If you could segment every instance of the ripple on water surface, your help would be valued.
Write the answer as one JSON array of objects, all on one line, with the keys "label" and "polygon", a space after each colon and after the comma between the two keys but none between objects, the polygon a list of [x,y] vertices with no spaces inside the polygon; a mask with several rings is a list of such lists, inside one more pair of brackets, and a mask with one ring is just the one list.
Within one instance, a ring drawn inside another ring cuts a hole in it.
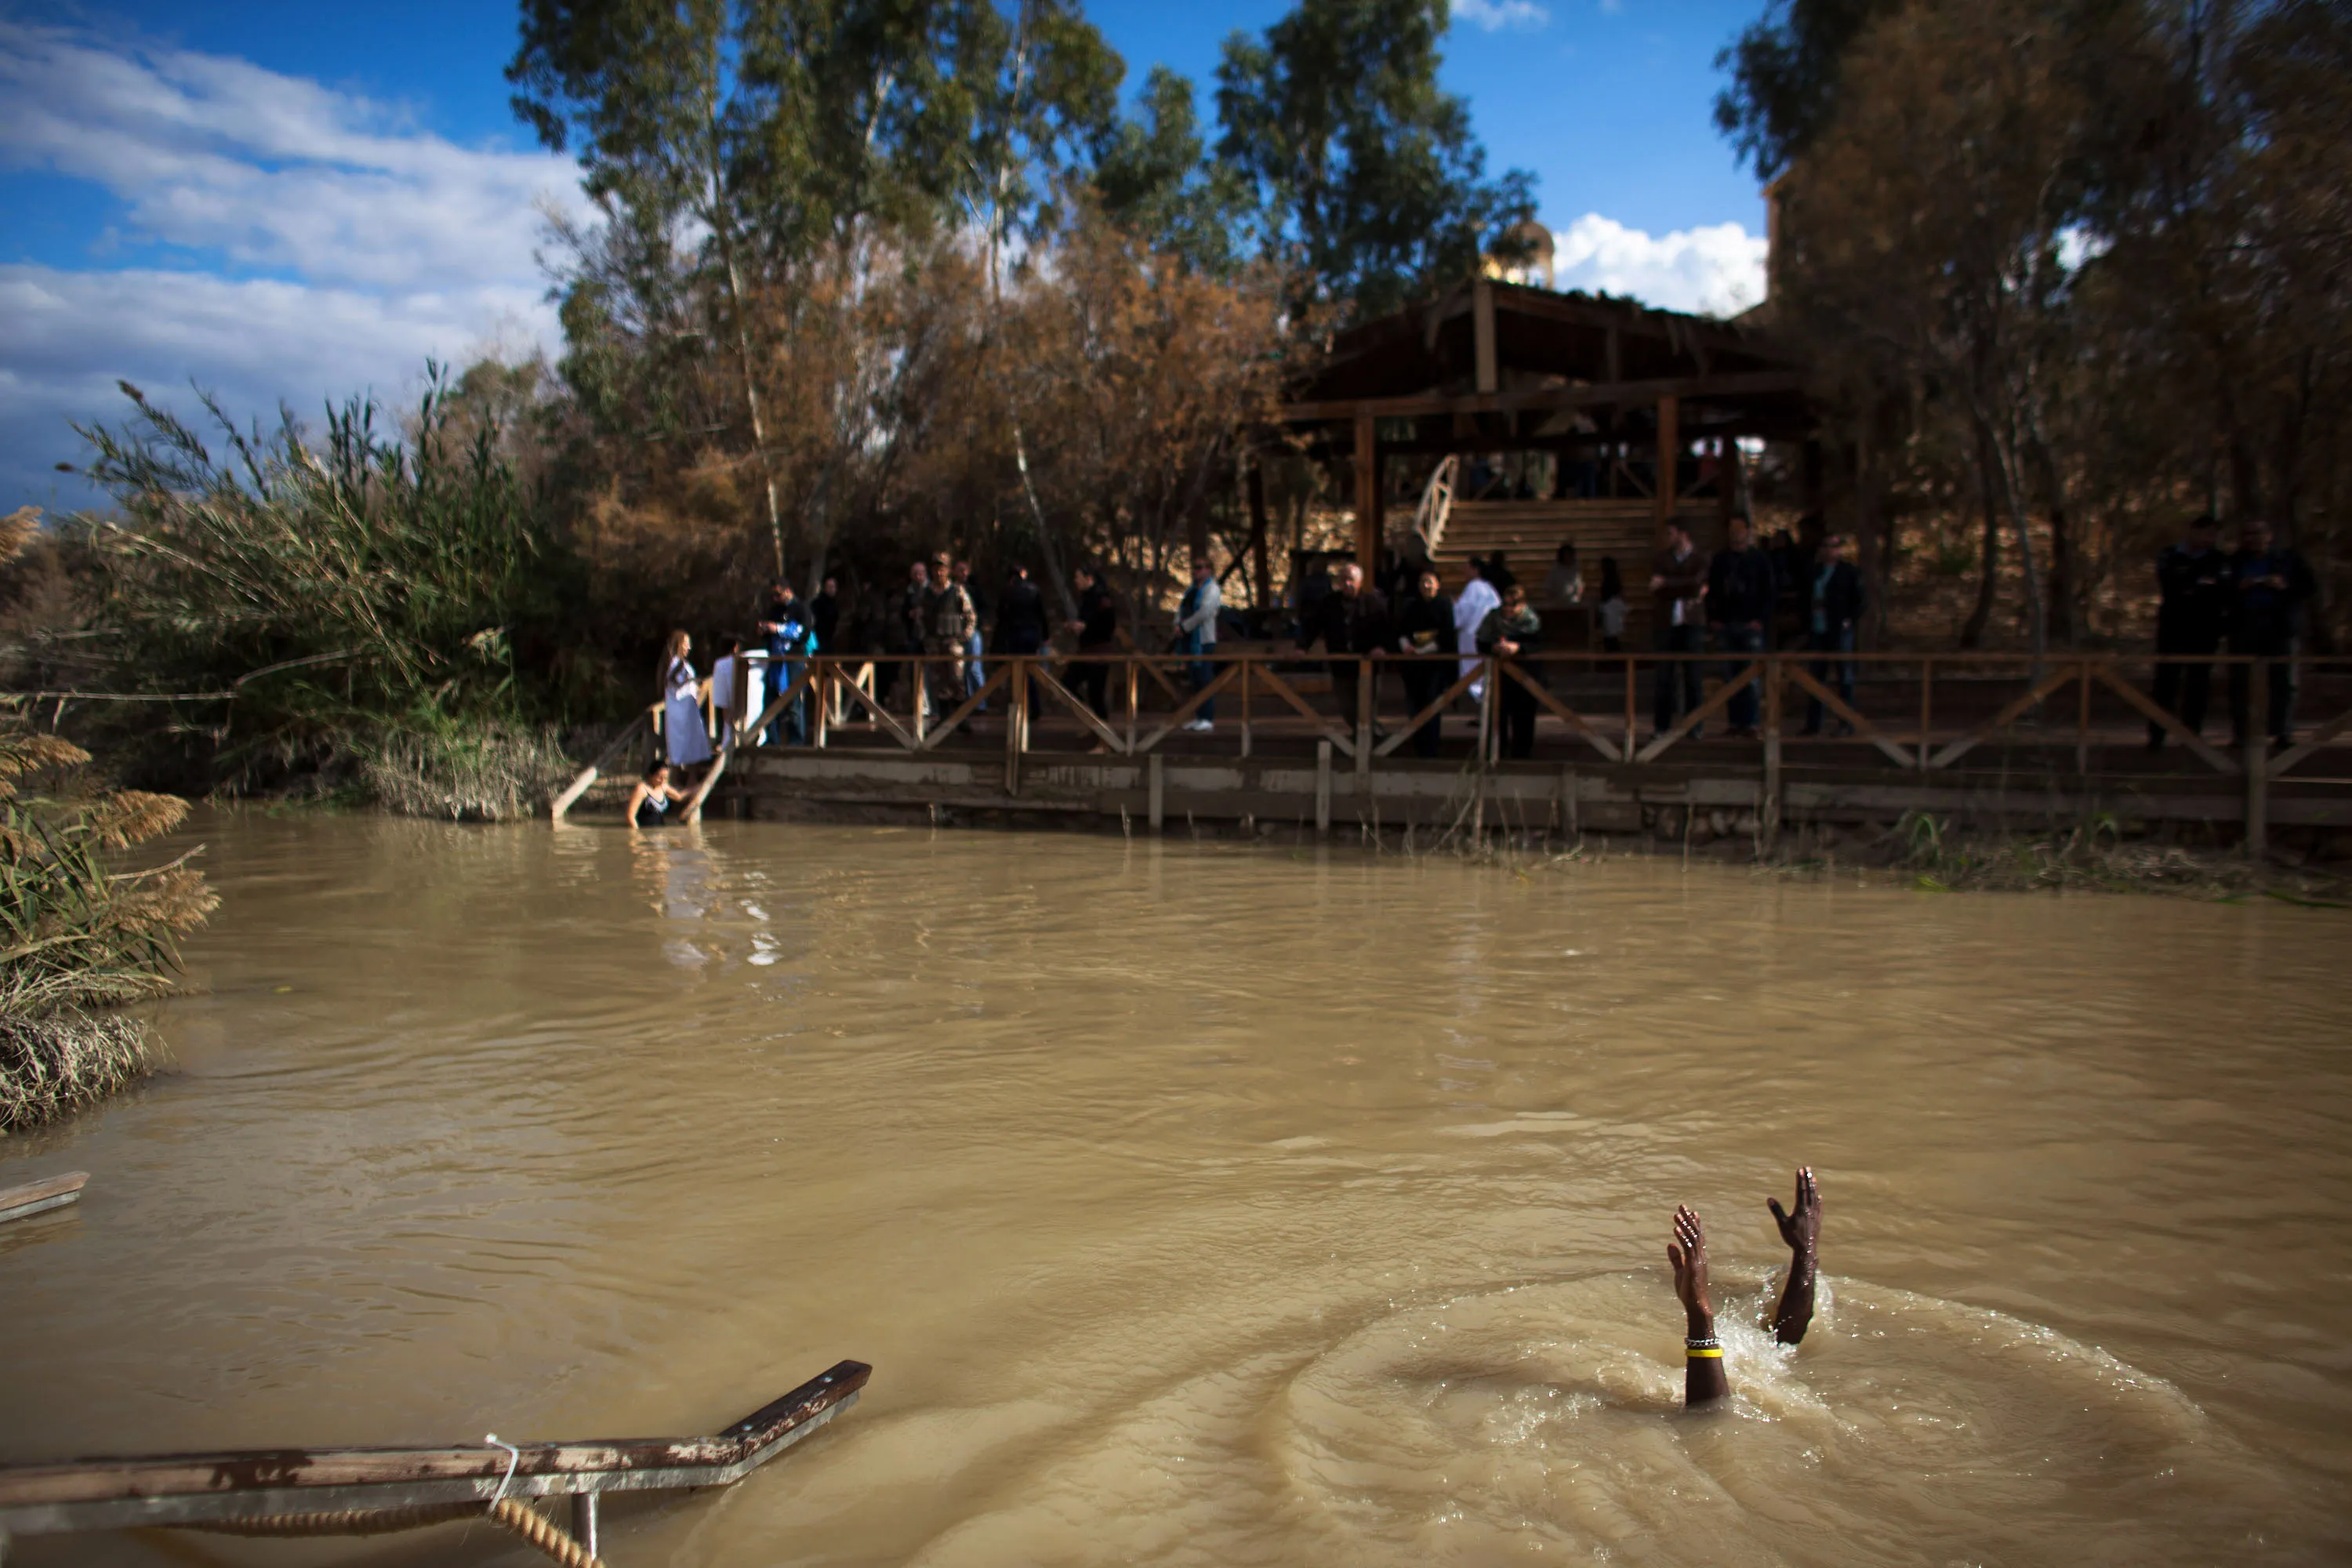
[{"label": "ripple on water surface", "polygon": [[1315,1360],[1290,1382],[1276,1451],[1331,1538],[1360,1560],[1496,1561],[1524,1554],[1671,1563],[2080,1561],[2093,1542],[2104,1561],[2173,1559],[2187,1539],[2218,1550],[2246,1543],[2248,1510],[2277,1485],[2168,1384],[2058,1334],[1993,1312],[1846,1279],[1825,1280],[1822,1311],[1802,1347],[1782,1348],[1750,1323],[1767,1298],[1724,1303],[1724,1335],[1736,1396],[1728,1406],[1694,1415],[1680,1410],[1683,1363],[1662,1276],[1605,1274],[1462,1298],[1381,1320]]}]

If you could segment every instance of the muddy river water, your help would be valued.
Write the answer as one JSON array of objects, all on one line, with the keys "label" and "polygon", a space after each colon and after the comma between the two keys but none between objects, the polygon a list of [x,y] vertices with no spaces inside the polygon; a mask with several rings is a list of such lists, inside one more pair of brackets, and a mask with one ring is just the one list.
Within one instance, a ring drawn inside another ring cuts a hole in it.
[{"label": "muddy river water", "polygon": [[[2111,898],[1944,897],[1633,860],[1534,870],[1103,837],[732,824],[657,833],[212,815],[194,826],[224,906],[189,951],[190,995],[153,1009],[174,1065],[136,1092],[56,1129],[0,1142],[0,1183],[75,1167],[94,1173],[82,1205],[0,1232],[0,1461],[187,1448],[710,1432],[844,1356],[877,1367],[860,1405],[731,1491],[611,1506],[603,1545],[612,1564],[2138,1563],[2343,1561],[2352,1551],[2352,922],[2335,911]],[[19,1540],[16,1564],[535,1563],[496,1531],[446,1526],[403,1538],[294,1544],[151,1533]],[[1709,1219],[1736,1407],[1688,1417],[1663,1242],[1677,1200]],[[1793,1355],[1748,1328],[1783,1256],[1763,1205],[1808,1161],[1826,1193],[1823,1313]]]}]

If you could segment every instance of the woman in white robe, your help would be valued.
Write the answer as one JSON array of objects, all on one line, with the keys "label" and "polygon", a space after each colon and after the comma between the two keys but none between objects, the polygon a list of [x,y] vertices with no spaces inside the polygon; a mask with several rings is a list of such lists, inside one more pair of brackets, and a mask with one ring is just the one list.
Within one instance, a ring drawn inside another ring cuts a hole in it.
[{"label": "woman in white robe", "polygon": [[673,633],[668,643],[663,679],[664,702],[664,731],[667,761],[674,769],[693,766],[711,760],[712,752],[701,706],[701,684],[688,657],[691,646],[689,636],[681,629]]},{"label": "woman in white robe", "polygon": [[[1500,605],[1500,595],[1487,579],[1483,563],[1473,554],[1468,560],[1469,579],[1454,601],[1458,651],[1462,656],[1458,673],[1467,677],[1476,668],[1480,658],[1476,639],[1477,632],[1486,615]],[[1470,688],[1473,697],[1483,698],[1483,680]]]}]

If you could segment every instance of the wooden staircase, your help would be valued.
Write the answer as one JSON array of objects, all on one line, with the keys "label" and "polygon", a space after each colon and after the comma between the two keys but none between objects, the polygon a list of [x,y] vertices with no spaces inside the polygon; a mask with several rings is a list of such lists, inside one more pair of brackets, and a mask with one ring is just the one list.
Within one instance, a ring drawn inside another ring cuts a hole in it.
[{"label": "wooden staircase", "polygon": [[[1432,558],[1448,592],[1457,592],[1467,579],[1466,558],[1490,559],[1498,550],[1539,611],[1544,607],[1544,584],[1559,544],[1575,542],[1588,605],[1597,598],[1602,557],[1616,558],[1628,592],[1630,647],[1648,647],[1652,601],[1647,585],[1658,532],[1654,501],[1643,496],[1593,500],[1453,500]],[[1677,518],[1701,541],[1708,540],[1721,527],[1717,504],[1711,497],[1686,503],[1677,510]]]}]

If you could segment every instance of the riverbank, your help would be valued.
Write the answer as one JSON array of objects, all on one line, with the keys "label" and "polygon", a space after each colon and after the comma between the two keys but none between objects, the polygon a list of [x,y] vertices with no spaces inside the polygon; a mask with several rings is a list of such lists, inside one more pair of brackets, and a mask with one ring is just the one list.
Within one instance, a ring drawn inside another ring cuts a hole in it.
[{"label": "riverbank", "polygon": [[[2321,908],[2352,908],[2352,859],[2331,857],[2352,847],[2337,833],[2313,837],[2314,849],[2278,845],[2256,859],[2236,847],[2129,832],[2107,816],[2083,826],[2035,832],[1989,831],[1916,811],[1889,822],[1796,825],[1766,842],[1753,810],[1667,806],[1649,814],[1649,826],[1632,832],[1528,825],[1498,805],[1491,821],[1480,821],[1470,800],[1457,802],[1450,820],[1427,824],[1336,823],[1321,833],[1303,813],[1287,820],[1165,816],[1157,831],[1145,815],[827,796],[761,798],[758,819],[813,825],[934,827],[984,832],[1050,832],[1260,845],[1287,853],[1319,846],[1390,856],[1461,859],[1517,871],[1601,862],[1614,858],[1715,865],[1794,880],[1843,880],[1934,893],[1972,891],[2144,894],[2224,902],[2257,898]],[[573,810],[572,820],[620,826],[612,810],[619,785],[604,784],[605,799]],[[711,814],[722,819],[732,803],[720,795]]]}]

